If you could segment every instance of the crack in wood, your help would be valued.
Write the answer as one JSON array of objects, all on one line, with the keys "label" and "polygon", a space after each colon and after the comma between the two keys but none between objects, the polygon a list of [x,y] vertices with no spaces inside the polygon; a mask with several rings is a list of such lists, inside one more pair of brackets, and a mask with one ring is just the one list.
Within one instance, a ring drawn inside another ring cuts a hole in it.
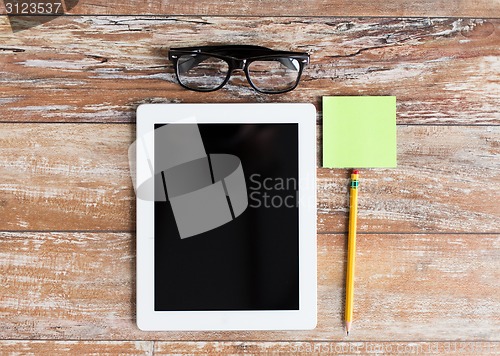
[{"label": "crack in wood", "polygon": [[377,46],[369,47],[360,49],[355,52],[347,54],[339,55],[335,55],[325,56],[328,58],[347,58],[354,57],[366,51],[390,47],[391,47],[395,44],[387,44],[389,45]]},{"label": "crack in wood", "polygon": [[0,48],[0,51],[5,52],[26,52],[26,50],[25,49],[17,48]]},{"label": "crack in wood", "polygon": [[108,62],[108,58],[102,56],[96,55],[86,55],[86,57],[94,59],[100,62],[100,63],[104,63]]}]

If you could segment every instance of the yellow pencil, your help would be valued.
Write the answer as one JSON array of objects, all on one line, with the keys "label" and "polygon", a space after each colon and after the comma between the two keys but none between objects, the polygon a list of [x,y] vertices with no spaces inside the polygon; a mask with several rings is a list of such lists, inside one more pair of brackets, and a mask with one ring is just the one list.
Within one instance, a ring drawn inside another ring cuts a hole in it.
[{"label": "yellow pencil", "polygon": [[349,224],[348,231],[348,253],[347,262],[346,285],[345,316],[345,325],[347,334],[348,336],[352,325],[353,313],[354,283],[355,266],[356,244],[357,214],[357,207],[358,203],[357,201],[359,180],[358,182],[359,173],[356,169],[351,173],[350,198]]}]

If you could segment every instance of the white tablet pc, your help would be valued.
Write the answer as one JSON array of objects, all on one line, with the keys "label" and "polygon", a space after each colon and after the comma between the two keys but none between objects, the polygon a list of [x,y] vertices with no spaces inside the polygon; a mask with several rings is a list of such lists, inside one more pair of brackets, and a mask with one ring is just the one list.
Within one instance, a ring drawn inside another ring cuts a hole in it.
[{"label": "white tablet pc", "polygon": [[135,184],[137,199],[137,324],[141,330],[274,330],[313,329],[316,324],[316,118],[315,107],[310,104],[145,104],[137,109],[136,171]]}]

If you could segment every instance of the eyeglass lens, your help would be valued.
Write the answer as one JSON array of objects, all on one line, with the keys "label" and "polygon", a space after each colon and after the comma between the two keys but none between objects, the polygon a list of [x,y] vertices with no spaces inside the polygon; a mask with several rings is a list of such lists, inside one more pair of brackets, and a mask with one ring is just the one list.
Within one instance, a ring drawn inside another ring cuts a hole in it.
[{"label": "eyeglass lens", "polygon": [[[229,73],[229,66],[227,62],[222,59],[203,54],[180,55],[177,64],[177,70],[179,81],[186,87],[196,90],[213,90],[219,88],[225,81]],[[259,90],[265,92],[276,92],[285,91],[293,88],[296,84],[299,78],[300,70],[300,62],[296,59],[284,57],[282,58],[276,58],[257,60],[253,61],[249,64],[247,69],[249,78],[253,86]]]},{"label": "eyeglass lens", "polygon": [[181,55],[178,59],[177,65],[178,77],[180,82],[187,87],[197,90],[213,90],[222,85],[228,75],[229,67],[227,62],[219,58],[206,55]]},{"label": "eyeglass lens", "polygon": [[273,92],[284,91],[292,88],[296,85],[300,71],[300,64],[297,59],[287,58],[273,58],[275,59],[263,60],[259,60],[251,62],[248,67],[248,73],[253,85],[259,90],[266,92]]}]

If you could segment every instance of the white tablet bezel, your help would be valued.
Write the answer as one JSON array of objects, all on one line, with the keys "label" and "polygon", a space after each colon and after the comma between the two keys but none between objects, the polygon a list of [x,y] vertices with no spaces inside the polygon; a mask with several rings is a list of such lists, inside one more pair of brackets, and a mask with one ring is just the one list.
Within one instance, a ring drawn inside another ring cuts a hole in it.
[{"label": "white tablet bezel", "polygon": [[[137,199],[137,326],[144,331],[249,330],[287,330],[312,329],[316,327],[317,301],[316,199],[316,110],[312,104],[292,104],[271,103],[267,104],[148,104],[140,105],[137,110],[137,141],[154,131],[154,124],[182,122],[211,123],[298,123],[299,173],[299,310],[233,311],[154,311],[154,202]],[[154,164],[154,155],[147,160],[137,154],[136,172],[149,172]],[[154,146],[154,142],[147,142],[151,150]]]}]

